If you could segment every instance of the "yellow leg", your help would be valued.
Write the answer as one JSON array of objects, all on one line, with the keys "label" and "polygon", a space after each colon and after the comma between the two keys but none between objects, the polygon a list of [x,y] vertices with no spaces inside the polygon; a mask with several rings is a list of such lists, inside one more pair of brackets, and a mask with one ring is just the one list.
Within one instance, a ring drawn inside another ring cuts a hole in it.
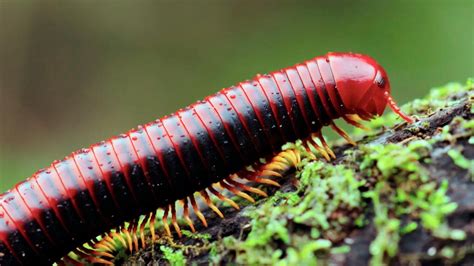
[{"label": "yellow leg", "polygon": [[208,194],[205,190],[202,190],[200,193],[201,197],[205,200],[204,201],[219,217],[224,218],[224,216],[221,211],[217,208],[211,200]]},{"label": "yellow leg", "polygon": [[201,221],[206,228],[208,225],[206,220],[204,216],[200,211],[198,206],[197,205],[193,194],[189,198],[191,202],[191,204],[193,208],[194,212],[196,215]]},{"label": "yellow leg", "polygon": [[208,189],[213,194],[218,198],[223,201],[227,202],[230,205],[237,210],[241,209],[240,208],[236,202],[225,196],[219,192],[211,185]]},{"label": "yellow leg", "polygon": [[133,220],[130,226],[131,226],[131,235],[132,237],[135,250],[138,251],[139,249],[139,247],[137,235],[137,222],[134,220]]},{"label": "yellow leg", "polygon": [[189,213],[188,202],[187,198],[183,200],[181,200],[181,202],[183,206],[183,215],[185,220],[190,228],[192,232],[195,232],[194,224],[193,223],[189,216]]},{"label": "yellow leg", "polygon": [[175,208],[175,204],[173,202],[170,206],[172,218],[172,222],[173,226],[179,237],[183,236],[182,235],[180,228],[177,222],[176,212]]},{"label": "yellow leg", "polygon": [[319,132],[314,134],[313,133],[313,137],[315,137],[319,139],[322,145],[326,152],[330,155],[332,159],[336,159],[336,157],[334,153],[327,143],[324,137],[321,132]]},{"label": "yellow leg", "polygon": [[218,183],[224,188],[236,195],[241,197],[247,200],[252,203],[255,203],[255,200],[250,196],[246,193],[239,190],[229,184],[224,180]]},{"label": "yellow leg", "polygon": [[[328,161],[332,160],[331,159],[331,157],[329,156],[327,151],[322,147],[312,138],[311,138],[307,140],[307,144],[308,146],[310,145],[315,148],[317,152],[318,152]],[[312,154],[311,150],[310,152],[309,150],[310,154]]]},{"label": "yellow leg", "polygon": [[363,121],[363,120],[359,115],[355,114],[350,114],[342,117],[346,122],[354,126],[355,126],[364,130],[366,130],[368,129],[359,122]]},{"label": "yellow leg", "polygon": [[93,254],[88,253],[88,252],[83,249],[79,248],[77,248],[75,252],[80,257],[84,259],[89,262],[99,264],[113,265],[113,262],[109,261],[110,260],[105,260]]},{"label": "yellow leg", "polygon": [[114,231],[111,233],[113,237],[114,237],[120,241],[122,243],[123,247],[127,247],[128,246],[127,243],[126,239],[124,238],[122,234],[121,234],[116,231]]},{"label": "yellow leg", "polygon": [[265,197],[269,196],[263,191],[257,188],[251,187],[236,181],[230,176],[230,177],[226,179],[227,182],[235,187],[239,188],[239,189],[254,193],[264,197]]},{"label": "yellow leg", "polygon": [[152,238],[152,243],[154,243],[156,241],[155,228],[156,211],[153,211],[151,214],[149,221],[149,225],[150,231]]},{"label": "yellow leg", "polygon": [[[238,204],[219,190],[223,189],[254,203],[255,199],[246,192],[259,195],[263,197],[267,197],[267,193],[259,188],[253,187],[246,180],[257,183],[271,185],[279,187],[280,184],[270,178],[281,177],[283,173],[292,168],[297,167],[301,160],[300,152],[296,150],[288,150],[280,152],[272,159],[265,161],[269,163],[256,164],[255,167],[249,167],[237,174],[233,174],[221,181],[199,192],[199,194],[205,204],[223,219],[224,215],[214,203],[210,195],[214,195],[218,199],[226,202],[235,209],[239,209]],[[104,235],[100,240],[92,242],[83,249],[78,249],[75,253],[82,259],[91,263],[113,264],[113,259],[119,249],[120,245],[126,248],[131,253],[141,248],[145,248],[147,244],[145,229],[149,225],[151,237],[151,243],[156,242],[157,236],[155,231],[156,211],[148,214],[121,226]],[[186,198],[179,201],[183,208],[183,215],[184,219],[189,226],[192,232],[196,231],[192,220],[190,217],[190,204],[195,214],[206,228],[208,225],[206,219],[198,206],[194,195],[191,195]],[[179,236],[182,235],[180,227],[178,223],[177,214],[174,202],[162,208],[164,212],[161,218],[165,232],[168,236],[172,236],[168,219],[171,215],[171,224]],[[65,258],[62,262],[67,263],[74,261],[71,257],[70,259]],[[216,186],[221,186],[218,190]]]},{"label": "yellow leg", "polygon": [[350,144],[354,146],[356,145],[356,144],[345,131],[340,128],[334,123],[332,121],[331,126],[331,128],[334,130],[341,136]]},{"label": "yellow leg", "polygon": [[70,265],[79,266],[84,264],[71,257],[71,256],[75,256],[78,257],[78,255],[76,253],[72,252],[71,253],[64,257],[61,261],[63,263],[58,263],[58,265]]},{"label": "yellow leg", "polygon": [[162,219],[163,225],[166,232],[169,237],[171,237],[171,233],[168,223],[168,217],[169,209],[169,205],[164,208],[164,213]]},{"label": "yellow leg", "polygon": [[146,247],[145,238],[145,226],[148,219],[148,216],[146,216],[142,218],[139,229],[140,239],[142,244],[142,248],[144,248]]}]

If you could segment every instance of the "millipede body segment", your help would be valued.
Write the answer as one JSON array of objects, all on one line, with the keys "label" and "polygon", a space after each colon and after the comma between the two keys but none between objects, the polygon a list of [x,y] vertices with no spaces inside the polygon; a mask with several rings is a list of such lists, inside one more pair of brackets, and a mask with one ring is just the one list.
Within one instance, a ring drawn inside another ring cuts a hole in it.
[{"label": "millipede body segment", "polygon": [[[350,53],[330,53],[290,67],[245,81],[225,89],[174,113],[120,135],[75,152],[43,169],[0,196],[0,265],[50,263],[76,263],[84,259],[93,262],[109,263],[115,239],[133,250],[144,244],[143,229],[146,223],[150,224],[151,235],[155,238],[154,225],[157,208],[162,209],[165,230],[169,235],[168,216],[175,231],[180,234],[175,203],[179,202],[184,219],[194,232],[192,213],[206,226],[206,221],[199,209],[194,194],[222,217],[210,196],[227,202],[232,206],[239,208],[222,190],[230,192],[252,201],[247,192],[266,196],[265,192],[244,181],[278,185],[271,177],[277,177],[284,171],[298,163],[298,151],[280,151],[283,144],[301,139],[318,150],[327,160],[334,156],[321,134],[322,127],[329,125],[349,141],[348,136],[334,124],[333,119],[341,118],[358,127],[360,119],[366,120],[382,114],[387,104],[409,123],[412,119],[402,114],[390,96],[390,85],[385,71],[371,57]],[[76,257],[65,256],[73,250]],[[267,163],[259,163],[261,158],[267,159]]]}]

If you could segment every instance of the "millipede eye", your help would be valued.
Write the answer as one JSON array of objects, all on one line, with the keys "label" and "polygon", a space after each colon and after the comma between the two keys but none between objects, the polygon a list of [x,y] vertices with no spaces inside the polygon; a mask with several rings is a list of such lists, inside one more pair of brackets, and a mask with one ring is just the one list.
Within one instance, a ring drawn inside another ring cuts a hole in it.
[{"label": "millipede eye", "polygon": [[377,80],[377,84],[380,88],[384,88],[385,86],[385,79],[382,77],[378,82]]},{"label": "millipede eye", "polygon": [[385,86],[386,81],[385,80],[382,76],[380,72],[377,72],[374,82],[375,83],[376,83],[379,88],[384,88]]}]

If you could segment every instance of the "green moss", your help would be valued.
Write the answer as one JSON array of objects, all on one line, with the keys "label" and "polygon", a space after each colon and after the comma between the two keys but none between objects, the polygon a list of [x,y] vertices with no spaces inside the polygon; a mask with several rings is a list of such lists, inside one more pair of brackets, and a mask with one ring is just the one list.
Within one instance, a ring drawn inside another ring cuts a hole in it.
[{"label": "green moss", "polygon": [[412,221],[410,222],[406,225],[400,229],[400,233],[403,234],[401,235],[408,234],[414,231],[418,228],[418,224],[416,222]]},{"label": "green moss", "polygon": [[[340,214],[347,212],[354,212],[354,218],[358,217],[357,212],[363,205],[360,189],[366,182],[358,179],[353,171],[341,165],[335,166],[318,161],[308,163],[299,174],[300,182],[297,191],[284,193],[278,192],[259,207],[246,212],[252,218],[250,232],[245,240],[241,241],[231,237],[225,238],[220,249],[225,250],[233,250],[236,255],[236,262],[240,264],[265,264],[292,265],[298,262],[310,264],[315,264],[321,254],[348,252],[348,246],[333,247],[332,239],[343,239],[345,235],[339,231],[344,227],[352,223],[350,218]],[[299,234],[297,228],[304,230],[310,229],[310,234]],[[215,256],[213,261],[218,261]]]},{"label": "green moss", "polygon": [[[466,232],[448,227],[446,217],[455,211],[458,206],[447,195],[449,184],[447,180],[440,182],[431,178],[426,166],[432,162],[431,153],[449,145],[457,148],[443,151],[458,166],[473,173],[473,162],[463,156],[457,141],[462,138],[473,144],[474,122],[458,117],[429,138],[408,140],[404,143],[368,144],[369,140],[392,128],[401,121],[394,113],[364,123],[370,132],[355,130],[354,135],[361,137],[370,136],[355,148],[344,151],[344,159],[336,165],[322,161],[313,161],[301,142],[289,143],[284,147],[299,150],[303,159],[295,176],[299,181],[295,191],[287,192],[278,191],[258,205],[250,205],[243,214],[251,219],[244,238],[229,236],[212,241],[209,235],[194,234],[183,230],[184,236],[201,240],[207,244],[202,248],[209,252],[209,262],[218,266],[223,260],[248,265],[313,265],[326,261],[329,255],[350,252],[350,246],[343,243],[353,229],[374,226],[376,233],[369,247],[372,265],[382,265],[398,254],[400,238],[417,230],[424,230],[439,239],[458,241],[466,239]],[[406,113],[424,116],[458,102],[461,97],[453,97],[467,92],[471,94],[474,87],[474,79],[470,79],[465,85],[453,83],[434,89],[425,98],[416,100],[401,107]],[[181,248],[160,247],[165,259],[174,265],[183,265],[186,261]],[[427,122],[406,128],[422,135],[431,125]],[[458,252],[447,247],[440,251],[442,256],[448,258],[458,257]]]},{"label": "green moss", "polygon": [[[474,89],[474,78],[469,78],[465,84],[457,83],[450,83],[441,87],[433,88],[428,95],[423,98],[414,100],[406,104],[401,106],[402,111],[408,114],[418,117],[422,115],[427,115],[446,107],[454,104],[460,100],[452,96],[468,92],[471,96]],[[359,137],[368,136],[371,140],[374,135],[378,134],[382,131],[394,126],[397,123],[404,122],[397,115],[392,112],[390,112],[381,117],[378,117],[370,121],[363,122],[363,124],[368,130],[368,131],[357,128],[354,131],[352,135]],[[421,128],[425,128],[429,126],[427,123],[421,125]],[[471,114],[473,111],[474,106],[471,106]]]},{"label": "green moss", "polygon": [[[429,174],[422,164],[430,161],[429,156],[435,143],[449,139],[455,139],[448,126],[442,130],[440,137],[429,140],[417,140],[409,142],[407,146],[399,144],[359,145],[359,151],[347,151],[345,156],[357,162],[337,166],[319,161],[313,162],[303,161],[303,168],[297,175],[300,181],[297,192],[278,193],[261,206],[252,210],[247,214],[252,218],[250,232],[246,240],[238,240],[231,237],[224,240],[224,249],[235,251],[237,263],[248,264],[275,264],[286,265],[298,263],[315,263],[327,253],[348,252],[349,246],[332,247],[335,243],[345,237],[344,229],[364,226],[367,222],[364,212],[359,211],[366,207],[366,199],[371,201],[375,213],[374,224],[377,231],[377,235],[370,246],[372,256],[371,263],[376,266],[385,263],[387,259],[396,255],[398,251],[398,243],[402,235],[410,233],[421,226],[438,237],[460,240],[465,237],[465,232],[448,228],[444,218],[456,209],[457,205],[451,201],[447,195],[448,182],[444,180],[440,185],[429,179]],[[428,96],[404,106],[405,111],[426,114],[438,109],[451,105],[457,101],[449,99],[453,95],[473,88],[470,80],[466,86],[452,83],[432,91]],[[382,129],[392,125],[399,120],[393,113],[366,123],[374,135]],[[295,144],[288,144],[285,148],[295,148],[306,154],[299,141]],[[463,121],[462,128],[472,128],[472,121]],[[306,228],[311,232],[302,235],[296,228]],[[466,167],[466,162],[456,156],[459,163]],[[426,122],[420,126],[426,129],[431,125]],[[368,192],[361,193],[362,187],[369,188]],[[364,180],[373,179],[372,183]]]},{"label": "green moss", "polygon": [[[349,159],[346,165],[334,165],[322,162],[303,162],[304,167],[298,174],[300,185],[295,193],[278,193],[259,208],[255,208],[249,215],[252,219],[250,233],[246,239],[228,241],[224,248],[236,251],[236,263],[251,264],[279,264],[286,265],[299,262],[315,263],[319,259],[324,258],[323,254],[349,251],[349,246],[333,247],[334,243],[345,237],[344,229],[364,226],[368,221],[364,212],[358,211],[366,207],[366,198],[372,203],[375,216],[373,221],[377,234],[370,247],[372,265],[381,265],[398,253],[398,243],[402,235],[411,233],[421,227],[429,231],[436,237],[462,241],[466,236],[464,231],[449,228],[444,218],[458,207],[447,195],[448,181],[443,181],[440,185],[429,179],[429,173],[422,164],[431,162],[429,157],[435,143],[448,140],[455,140],[458,136],[452,134],[447,125],[437,137],[429,140],[413,140],[406,145],[398,144],[358,145],[359,150],[345,152]],[[453,83],[434,90],[426,97],[403,106],[404,111],[426,114],[453,104],[459,100],[449,98],[454,95],[472,89],[472,80],[465,86]],[[366,123],[374,135],[399,121],[393,113]],[[472,129],[472,121],[461,121],[461,128]],[[304,153],[300,143],[288,144],[286,148],[298,148]],[[310,228],[310,233],[302,235],[295,228]],[[464,167],[470,164],[456,155],[457,162]],[[431,126],[426,122],[419,127],[427,129]],[[361,193],[362,187],[369,188],[368,192]],[[348,162],[355,159],[356,163]],[[370,182],[364,180],[374,180]]]},{"label": "green moss", "polygon": [[448,151],[448,154],[456,165],[461,168],[468,170],[471,174],[474,173],[474,161],[466,159],[459,150],[453,149],[452,149]]},{"label": "green moss", "polygon": [[208,241],[211,237],[211,235],[207,234],[205,234],[197,232],[192,232],[188,230],[181,230],[182,233],[184,237],[195,239],[199,239],[204,241]]},{"label": "green moss", "polygon": [[[432,146],[428,140],[411,141],[407,146],[397,144],[361,145],[353,156],[361,164],[353,169],[343,165],[333,165],[319,161],[307,163],[298,174],[300,182],[296,192],[278,193],[260,207],[252,210],[248,215],[252,218],[250,234],[242,241],[234,239],[226,241],[225,250],[234,250],[236,254],[236,262],[244,264],[262,264],[291,263],[297,260],[309,262],[318,260],[318,255],[330,253],[333,245],[345,237],[345,229],[363,225],[363,209],[366,205],[364,197],[372,202],[375,216],[374,221],[377,235],[370,247],[373,265],[379,265],[397,254],[399,241],[402,235],[414,231],[420,225],[438,237],[459,239],[459,232],[449,228],[444,221],[446,216],[454,211],[458,205],[451,202],[446,194],[447,182],[437,185],[435,181],[430,181],[428,172],[422,165],[422,159],[429,156]],[[310,228],[310,234],[300,235],[294,227]],[[362,193],[362,187],[370,187],[369,191]],[[402,224],[402,217],[408,218],[407,224]],[[366,182],[370,177],[375,178],[374,183]],[[318,245],[309,243],[327,243],[327,245]]]},{"label": "green moss", "polygon": [[163,253],[163,257],[171,264],[169,265],[178,266],[183,266],[186,264],[186,260],[183,254],[183,251],[179,250],[174,250],[171,248],[167,246],[160,246],[160,249]]},{"label": "green moss", "polygon": [[371,260],[371,264],[376,265],[382,265],[386,256],[393,257],[398,252],[398,243],[400,239],[400,220],[396,218],[390,218],[388,214],[389,210],[388,206],[383,203],[381,198],[384,184],[380,183],[376,186],[375,190],[365,193],[365,196],[370,198],[374,205],[375,218],[374,219],[375,227],[377,231],[377,235],[370,245],[370,252],[372,256]]},{"label": "green moss", "polygon": [[[379,176],[374,188],[363,195],[370,198],[374,206],[375,216],[374,222],[378,233],[376,239],[371,243],[372,264],[376,265],[383,264],[385,258],[394,256],[397,251],[400,235],[408,233],[414,230],[419,226],[413,221],[419,221],[420,225],[438,238],[448,238],[454,240],[461,240],[466,237],[463,231],[450,229],[445,222],[445,217],[455,211],[457,204],[451,201],[447,195],[448,183],[445,179],[439,186],[435,181],[429,181],[429,172],[422,166],[423,158],[428,157],[433,145],[438,139],[428,141],[424,140],[411,141],[407,146],[398,144],[376,145],[366,145],[360,148],[362,161],[360,168],[367,176]],[[402,218],[407,218],[411,220],[405,227],[400,226]],[[443,140],[449,134],[446,130]],[[454,151],[450,150],[448,154]]]},{"label": "green moss", "polygon": [[448,184],[447,180],[443,180],[443,181],[437,190],[433,190],[434,185],[433,182],[427,183],[421,186],[417,192],[417,198],[413,202],[420,210],[420,215],[421,223],[425,229],[432,231],[436,235],[441,229],[445,228],[445,217],[455,211],[457,207],[456,203],[450,201],[449,197],[446,194],[448,188]]}]

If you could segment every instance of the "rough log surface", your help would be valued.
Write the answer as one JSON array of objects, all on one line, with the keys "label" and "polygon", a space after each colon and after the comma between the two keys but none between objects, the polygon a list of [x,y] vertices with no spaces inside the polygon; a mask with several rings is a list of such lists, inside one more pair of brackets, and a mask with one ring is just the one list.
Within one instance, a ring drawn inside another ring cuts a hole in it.
[{"label": "rough log surface", "polygon": [[[448,179],[449,185],[447,194],[458,206],[456,210],[447,216],[447,220],[450,227],[463,230],[466,234],[466,238],[461,241],[456,241],[437,238],[420,226],[416,230],[401,237],[397,254],[389,258],[388,263],[394,265],[442,265],[446,264],[467,265],[474,265],[474,184],[471,172],[456,165],[447,152],[453,145],[462,146],[462,155],[469,160],[474,160],[474,145],[469,143],[470,135],[461,135],[456,137],[455,143],[445,142],[437,142],[430,151],[431,162],[423,165],[428,170],[430,179],[440,183],[444,179]],[[198,232],[210,235],[208,239],[184,237],[166,243],[171,247],[182,250],[187,263],[202,265],[210,264],[209,247],[212,243],[218,242],[228,236],[232,236],[236,239],[245,239],[249,232],[251,219],[245,214],[259,208],[267,199],[261,199],[255,204],[245,204],[239,211],[229,208],[222,209],[226,219],[220,219],[211,210],[205,210],[204,214],[208,219],[209,226],[205,228],[196,223]],[[440,133],[442,128],[447,125],[451,125],[451,131],[456,133],[457,129],[453,119],[460,117],[468,121],[472,121],[472,91],[468,91],[455,96],[460,99],[456,104],[437,111],[411,125],[401,124],[370,137],[364,137],[359,143],[370,144],[405,143],[415,139],[428,139]],[[340,254],[327,254],[322,256],[324,261],[333,265],[366,265],[371,258],[370,245],[376,236],[377,232],[374,222],[369,220],[373,216],[372,205],[368,204],[363,211],[370,222],[362,227],[346,227],[343,242],[350,246],[350,251]],[[122,262],[126,264],[142,263],[146,265],[157,264],[168,264],[170,260],[164,258],[159,243],[134,255]],[[219,250],[219,261],[214,261],[213,264],[235,264],[236,250]],[[296,191],[294,174],[288,174],[285,178],[282,188],[268,190],[272,194],[278,190],[283,192]],[[359,148],[343,145],[334,148],[338,158],[332,164],[342,164],[347,162],[345,151],[351,149],[357,150]],[[446,245],[457,248],[456,255],[449,258],[440,255],[439,251]],[[309,234],[310,228],[291,228],[290,232],[305,232]],[[277,245],[284,246],[283,242]],[[287,223],[291,227],[293,223]]]}]

